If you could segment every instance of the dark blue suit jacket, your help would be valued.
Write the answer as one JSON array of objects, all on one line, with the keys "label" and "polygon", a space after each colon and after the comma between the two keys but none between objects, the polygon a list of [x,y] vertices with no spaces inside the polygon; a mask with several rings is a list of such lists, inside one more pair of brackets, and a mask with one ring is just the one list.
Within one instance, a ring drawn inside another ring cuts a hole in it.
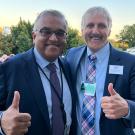
[{"label": "dark blue suit jacket", "polygon": [[[108,85],[110,82],[114,84],[114,89],[125,99],[127,99],[130,109],[130,119],[128,120],[121,118],[122,119],[113,120],[107,119],[104,114],[102,110],[101,109],[100,126],[100,134],[103,135],[134,135],[133,130],[133,129],[135,126],[135,56],[119,51],[115,49],[110,45],[110,55],[108,65],[108,69],[106,74],[106,78],[103,96],[105,96],[109,95],[108,90]],[[72,81],[75,84],[76,84],[77,74],[78,69],[80,65],[80,62],[86,52],[86,47],[84,44],[84,46],[73,48],[67,53],[66,60],[69,65],[70,70],[71,68]],[[124,66],[124,68],[123,75],[109,74],[109,65],[120,65]],[[74,90],[76,87],[74,84]]]},{"label": "dark blue suit jacket", "polygon": [[[51,135],[51,130],[48,110],[47,105],[46,97],[44,95],[43,85],[42,84],[38,69],[35,62],[33,51],[33,49],[31,49],[25,53],[19,54],[12,58],[6,62],[0,65],[0,111],[6,110],[11,104],[13,99],[15,89],[16,90],[18,90],[20,94],[21,99],[20,100],[20,112],[30,113],[31,117],[32,117],[31,122],[31,126],[30,126],[27,134],[25,135]],[[61,59],[59,59],[59,63],[64,73],[69,85],[73,101],[72,118],[76,118],[75,113],[75,104],[74,97],[73,99],[74,94],[72,90],[70,80],[68,75],[70,74],[64,63]],[[75,119],[73,121],[72,123],[71,132],[72,135],[76,134],[75,131],[75,127],[76,122],[74,122]]]}]

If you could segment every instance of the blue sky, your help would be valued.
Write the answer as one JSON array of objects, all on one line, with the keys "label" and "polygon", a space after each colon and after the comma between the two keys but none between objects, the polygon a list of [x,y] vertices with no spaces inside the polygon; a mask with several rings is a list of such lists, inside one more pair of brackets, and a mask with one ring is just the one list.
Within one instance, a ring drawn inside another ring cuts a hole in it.
[{"label": "blue sky", "polygon": [[118,34],[125,24],[126,25],[130,25],[135,24],[135,0],[1,0],[0,3],[0,26],[7,26],[16,25],[18,22],[20,17],[25,20],[29,20],[32,24],[33,23],[37,15],[37,14],[46,9],[56,9],[62,12],[66,17],[68,21],[70,26],[79,30],[80,30],[80,26],[81,18],[83,14],[89,7],[96,6],[102,6],[108,9],[112,17],[113,23],[112,32],[111,37],[114,38],[116,34]]}]

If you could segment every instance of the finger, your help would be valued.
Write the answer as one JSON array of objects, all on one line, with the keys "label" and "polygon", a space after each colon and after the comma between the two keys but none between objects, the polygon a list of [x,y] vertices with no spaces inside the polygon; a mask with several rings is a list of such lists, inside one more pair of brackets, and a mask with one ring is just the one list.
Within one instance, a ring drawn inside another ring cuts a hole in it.
[{"label": "finger", "polygon": [[108,103],[102,103],[101,106],[103,109],[109,109],[110,108],[110,104]]},{"label": "finger", "polygon": [[110,96],[105,96],[101,98],[101,104],[104,103],[110,103],[111,101],[111,100]]},{"label": "finger", "polygon": [[20,99],[20,95],[18,91],[15,91],[14,94],[14,96],[11,107],[15,109],[19,112],[19,105]]},{"label": "finger", "polygon": [[21,129],[17,129],[14,133],[14,135],[23,135],[27,133],[28,132],[28,128],[25,128]]},{"label": "finger", "polygon": [[113,88],[113,84],[111,83],[109,83],[108,88],[109,94],[112,96],[117,94],[117,93]]},{"label": "finger", "polygon": [[28,113],[20,113],[18,119],[19,122],[27,122],[31,120],[31,115]]},{"label": "finger", "polygon": [[23,135],[27,133],[28,132],[28,128],[25,128],[21,130],[21,132]]},{"label": "finger", "polygon": [[117,119],[117,117],[113,114],[105,114],[105,118],[106,117],[109,119]]},{"label": "finger", "polygon": [[29,121],[27,122],[18,122],[18,129],[22,129],[27,128],[31,126],[31,122]]},{"label": "finger", "polygon": [[103,109],[103,111],[106,115],[107,114],[109,113],[109,109]]},{"label": "finger", "polygon": [[14,54],[10,54],[9,56],[14,56]]}]

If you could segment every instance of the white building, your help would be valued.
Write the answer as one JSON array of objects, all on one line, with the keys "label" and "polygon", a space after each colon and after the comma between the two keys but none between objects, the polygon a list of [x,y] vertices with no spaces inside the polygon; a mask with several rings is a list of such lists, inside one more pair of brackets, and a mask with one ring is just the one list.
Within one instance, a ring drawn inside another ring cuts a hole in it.
[{"label": "white building", "polygon": [[10,27],[6,26],[5,27],[4,25],[2,34],[6,35],[11,34],[11,30]]}]

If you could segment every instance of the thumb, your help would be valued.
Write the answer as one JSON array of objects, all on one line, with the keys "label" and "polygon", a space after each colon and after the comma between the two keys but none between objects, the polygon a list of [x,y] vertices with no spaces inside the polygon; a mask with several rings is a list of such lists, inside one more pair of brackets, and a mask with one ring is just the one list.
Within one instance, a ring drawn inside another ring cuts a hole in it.
[{"label": "thumb", "polygon": [[117,94],[117,93],[113,88],[113,84],[111,83],[109,83],[108,88],[109,94],[112,96]]},{"label": "thumb", "polygon": [[15,91],[14,94],[14,96],[11,107],[15,109],[19,112],[19,105],[20,99],[20,95],[18,91]]}]

